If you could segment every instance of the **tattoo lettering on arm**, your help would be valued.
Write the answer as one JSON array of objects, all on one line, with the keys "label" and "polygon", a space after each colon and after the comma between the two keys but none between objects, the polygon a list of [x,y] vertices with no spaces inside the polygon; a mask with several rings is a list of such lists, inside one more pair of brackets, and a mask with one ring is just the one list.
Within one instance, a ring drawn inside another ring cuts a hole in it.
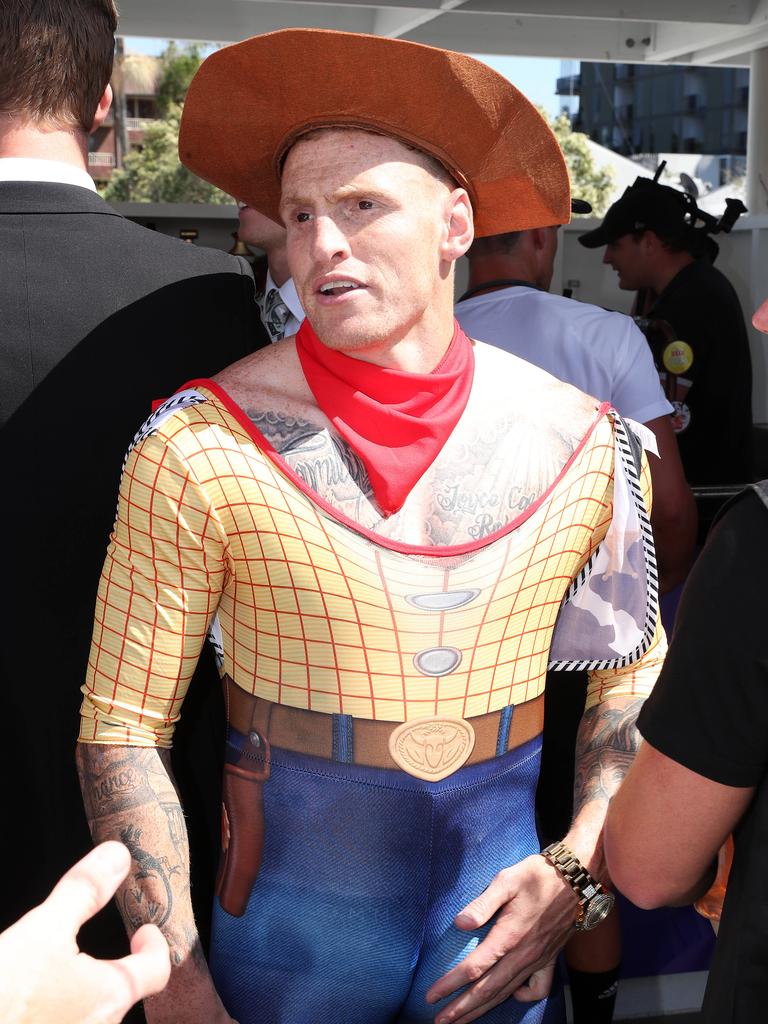
[{"label": "tattoo lettering on arm", "polygon": [[592,801],[607,804],[621,784],[634,758],[640,743],[640,735],[636,726],[636,720],[643,703],[643,699],[618,699],[594,707],[585,712],[578,733],[576,751],[576,769],[574,793],[574,813]]},{"label": "tattoo lettering on arm", "polygon": [[117,839],[129,849],[133,861],[129,875],[116,894],[116,902],[130,935],[145,923],[153,923],[160,927],[169,945],[172,962],[178,965],[190,957],[197,963],[202,959],[189,896],[189,853],[183,814],[169,770],[169,751],[90,744],[78,744],[77,763],[87,816],[94,842]]}]

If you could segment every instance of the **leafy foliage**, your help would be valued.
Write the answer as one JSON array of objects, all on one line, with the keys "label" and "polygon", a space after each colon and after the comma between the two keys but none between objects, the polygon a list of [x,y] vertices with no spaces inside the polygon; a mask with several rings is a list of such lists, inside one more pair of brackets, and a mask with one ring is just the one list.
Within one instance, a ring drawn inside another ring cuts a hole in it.
[{"label": "leafy foliage", "polygon": [[103,193],[105,200],[112,202],[198,203],[223,205],[232,203],[232,198],[222,191],[199,178],[182,165],[178,157],[178,137],[182,107],[190,82],[202,59],[197,47],[191,47],[181,52],[172,41],[163,54],[163,72],[158,86],[157,103],[160,117],[145,128],[142,146],[126,155],[121,169],[114,172]]},{"label": "leafy foliage", "polygon": [[603,216],[610,201],[614,185],[613,171],[609,165],[597,168],[588,144],[587,135],[572,130],[570,119],[566,114],[561,114],[551,122],[551,126],[564,154],[569,173],[573,196],[589,201],[593,208],[593,216]]},{"label": "leafy foliage", "polygon": [[173,107],[183,104],[190,84],[202,61],[202,56],[197,46],[190,46],[181,51],[172,40],[162,55],[163,69],[156,96],[157,109],[161,117],[167,116]]},{"label": "leafy foliage", "polygon": [[164,118],[145,128],[142,150],[134,150],[125,157],[123,169],[114,172],[103,194],[106,200],[112,202],[132,202],[232,204],[232,198],[222,191],[199,178],[182,165],[178,157],[178,139],[181,110],[180,106],[172,105]]}]

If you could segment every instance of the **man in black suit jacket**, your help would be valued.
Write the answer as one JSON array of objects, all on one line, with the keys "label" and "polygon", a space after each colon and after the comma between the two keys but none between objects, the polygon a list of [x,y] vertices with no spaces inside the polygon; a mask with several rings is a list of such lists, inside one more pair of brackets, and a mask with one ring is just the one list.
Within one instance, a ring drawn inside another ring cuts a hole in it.
[{"label": "man in black suit jacket", "polygon": [[[0,647],[0,688],[3,726],[0,930],[44,897],[61,874],[91,846],[74,766],[80,695],[88,654],[96,591],[113,517],[122,455],[156,399],[165,398],[190,379],[211,375],[256,348],[260,334],[251,273],[246,261],[183,243],[128,222],[97,196],[87,172],[87,135],[107,116],[116,18],[113,0],[0,0],[0,539],[3,566],[0,607],[5,641]],[[219,698],[211,662],[205,683],[196,682],[198,708],[185,707],[187,734],[177,740],[177,770],[192,828],[192,864],[199,869],[200,910],[205,931],[206,883],[214,868],[216,827],[208,819],[194,832],[198,820],[216,813],[220,789],[215,778],[204,784],[209,766],[193,778],[193,767],[208,759],[217,739],[201,706]],[[128,946],[124,930],[114,914],[111,921],[100,920],[91,936],[93,952],[111,956]]]}]

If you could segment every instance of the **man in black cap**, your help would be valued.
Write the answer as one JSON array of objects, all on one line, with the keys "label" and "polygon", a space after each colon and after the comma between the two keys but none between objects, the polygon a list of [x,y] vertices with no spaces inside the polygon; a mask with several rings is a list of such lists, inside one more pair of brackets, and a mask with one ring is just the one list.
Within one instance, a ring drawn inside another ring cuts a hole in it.
[{"label": "man in black cap", "polygon": [[731,283],[711,263],[711,242],[705,230],[695,224],[702,216],[691,196],[648,179],[638,179],[607,212],[602,225],[578,239],[587,248],[606,246],[604,261],[618,271],[620,288],[627,290],[650,289],[656,296],[647,317],[652,321],[664,321],[670,328],[655,331],[651,344],[664,387],[677,412],[674,421],[686,476],[691,484],[706,485],[748,482],[752,475],[751,365],[748,339],[740,303]]}]

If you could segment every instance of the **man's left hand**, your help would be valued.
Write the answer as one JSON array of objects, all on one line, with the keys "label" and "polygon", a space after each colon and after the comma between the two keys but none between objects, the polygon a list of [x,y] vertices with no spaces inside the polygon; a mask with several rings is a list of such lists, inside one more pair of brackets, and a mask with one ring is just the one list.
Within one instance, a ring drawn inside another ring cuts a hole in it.
[{"label": "man's left hand", "polygon": [[454,920],[455,926],[468,932],[486,925],[496,914],[496,919],[483,941],[459,964],[437,981],[427,992],[426,1000],[432,1004],[466,986],[470,987],[436,1014],[435,1024],[468,1024],[511,996],[521,1001],[534,1001],[544,998],[551,988],[556,956],[572,934],[577,911],[576,897],[557,872],[539,855],[533,855],[499,873],[482,894],[463,909]]}]

